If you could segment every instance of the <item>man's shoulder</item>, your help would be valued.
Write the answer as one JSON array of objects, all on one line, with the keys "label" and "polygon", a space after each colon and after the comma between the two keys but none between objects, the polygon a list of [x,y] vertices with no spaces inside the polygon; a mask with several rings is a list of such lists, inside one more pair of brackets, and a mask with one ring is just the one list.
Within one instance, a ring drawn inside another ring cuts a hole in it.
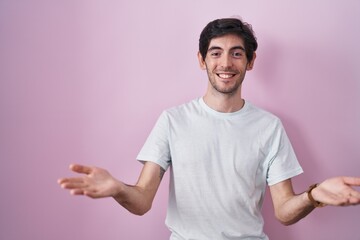
[{"label": "man's shoulder", "polygon": [[195,111],[199,108],[199,98],[195,98],[197,99],[194,99],[182,104],[168,108],[169,109],[164,110],[164,113],[168,115],[180,114],[184,114]]},{"label": "man's shoulder", "polygon": [[259,107],[249,102],[248,101],[247,113],[249,114],[249,118],[251,115],[252,117],[261,121],[271,123],[269,122],[276,123],[280,123],[281,121],[279,117],[275,114],[261,107]]}]

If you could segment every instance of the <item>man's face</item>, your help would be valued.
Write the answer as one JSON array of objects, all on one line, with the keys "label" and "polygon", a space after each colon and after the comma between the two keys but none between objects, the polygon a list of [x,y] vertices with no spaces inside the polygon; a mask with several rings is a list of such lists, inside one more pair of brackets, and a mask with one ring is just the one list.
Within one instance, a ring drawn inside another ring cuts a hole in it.
[{"label": "man's face", "polygon": [[246,71],[252,69],[255,57],[255,53],[253,59],[250,63],[246,57],[243,39],[233,34],[230,34],[215,38],[210,41],[209,47],[204,61],[199,52],[198,54],[199,61],[202,69],[207,70],[209,81],[214,90],[220,93],[233,95],[239,90],[245,76]]}]

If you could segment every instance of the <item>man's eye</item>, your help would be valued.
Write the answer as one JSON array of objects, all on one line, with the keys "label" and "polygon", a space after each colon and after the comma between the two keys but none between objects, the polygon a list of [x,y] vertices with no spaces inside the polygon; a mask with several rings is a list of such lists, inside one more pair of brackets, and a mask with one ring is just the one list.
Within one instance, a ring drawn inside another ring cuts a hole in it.
[{"label": "man's eye", "polygon": [[211,52],[210,55],[214,57],[216,57],[220,56],[220,53],[218,52]]},{"label": "man's eye", "polygon": [[239,58],[243,56],[243,53],[241,52],[235,52],[231,55],[233,55],[233,57]]}]

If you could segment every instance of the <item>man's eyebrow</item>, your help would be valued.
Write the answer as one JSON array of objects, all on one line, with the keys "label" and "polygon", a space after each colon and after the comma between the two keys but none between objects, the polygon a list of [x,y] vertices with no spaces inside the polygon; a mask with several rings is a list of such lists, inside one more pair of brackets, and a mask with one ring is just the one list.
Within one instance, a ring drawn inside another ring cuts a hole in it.
[{"label": "man's eyebrow", "polygon": [[217,46],[213,46],[209,48],[208,51],[217,50],[222,50],[222,48]]},{"label": "man's eyebrow", "polygon": [[240,46],[235,46],[230,49],[231,50],[236,50],[241,49],[239,50],[245,51],[245,48],[244,47],[239,45]]},{"label": "man's eyebrow", "polygon": [[[240,46],[235,46],[229,49],[232,50],[230,51],[241,49],[239,50],[245,51],[245,48],[243,46],[239,45]],[[217,46],[213,46],[209,48],[208,51],[217,50],[223,50],[221,47]]]}]

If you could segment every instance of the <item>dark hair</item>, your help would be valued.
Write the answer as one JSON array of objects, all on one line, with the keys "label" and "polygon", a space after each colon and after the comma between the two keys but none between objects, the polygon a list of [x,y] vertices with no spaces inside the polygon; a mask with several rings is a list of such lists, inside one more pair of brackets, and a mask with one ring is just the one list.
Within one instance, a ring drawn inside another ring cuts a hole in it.
[{"label": "dark hair", "polygon": [[253,59],[254,52],[255,52],[258,46],[256,38],[252,29],[251,25],[236,18],[225,18],[223,19],[218,19],[211,22],[207,24],[207,25],[203,30],[200,35],[199,44],[199,51],[203,59],[205,59],[211,39],[229,34],[235,34],[243,39],[247,59],[250,61]]}]

